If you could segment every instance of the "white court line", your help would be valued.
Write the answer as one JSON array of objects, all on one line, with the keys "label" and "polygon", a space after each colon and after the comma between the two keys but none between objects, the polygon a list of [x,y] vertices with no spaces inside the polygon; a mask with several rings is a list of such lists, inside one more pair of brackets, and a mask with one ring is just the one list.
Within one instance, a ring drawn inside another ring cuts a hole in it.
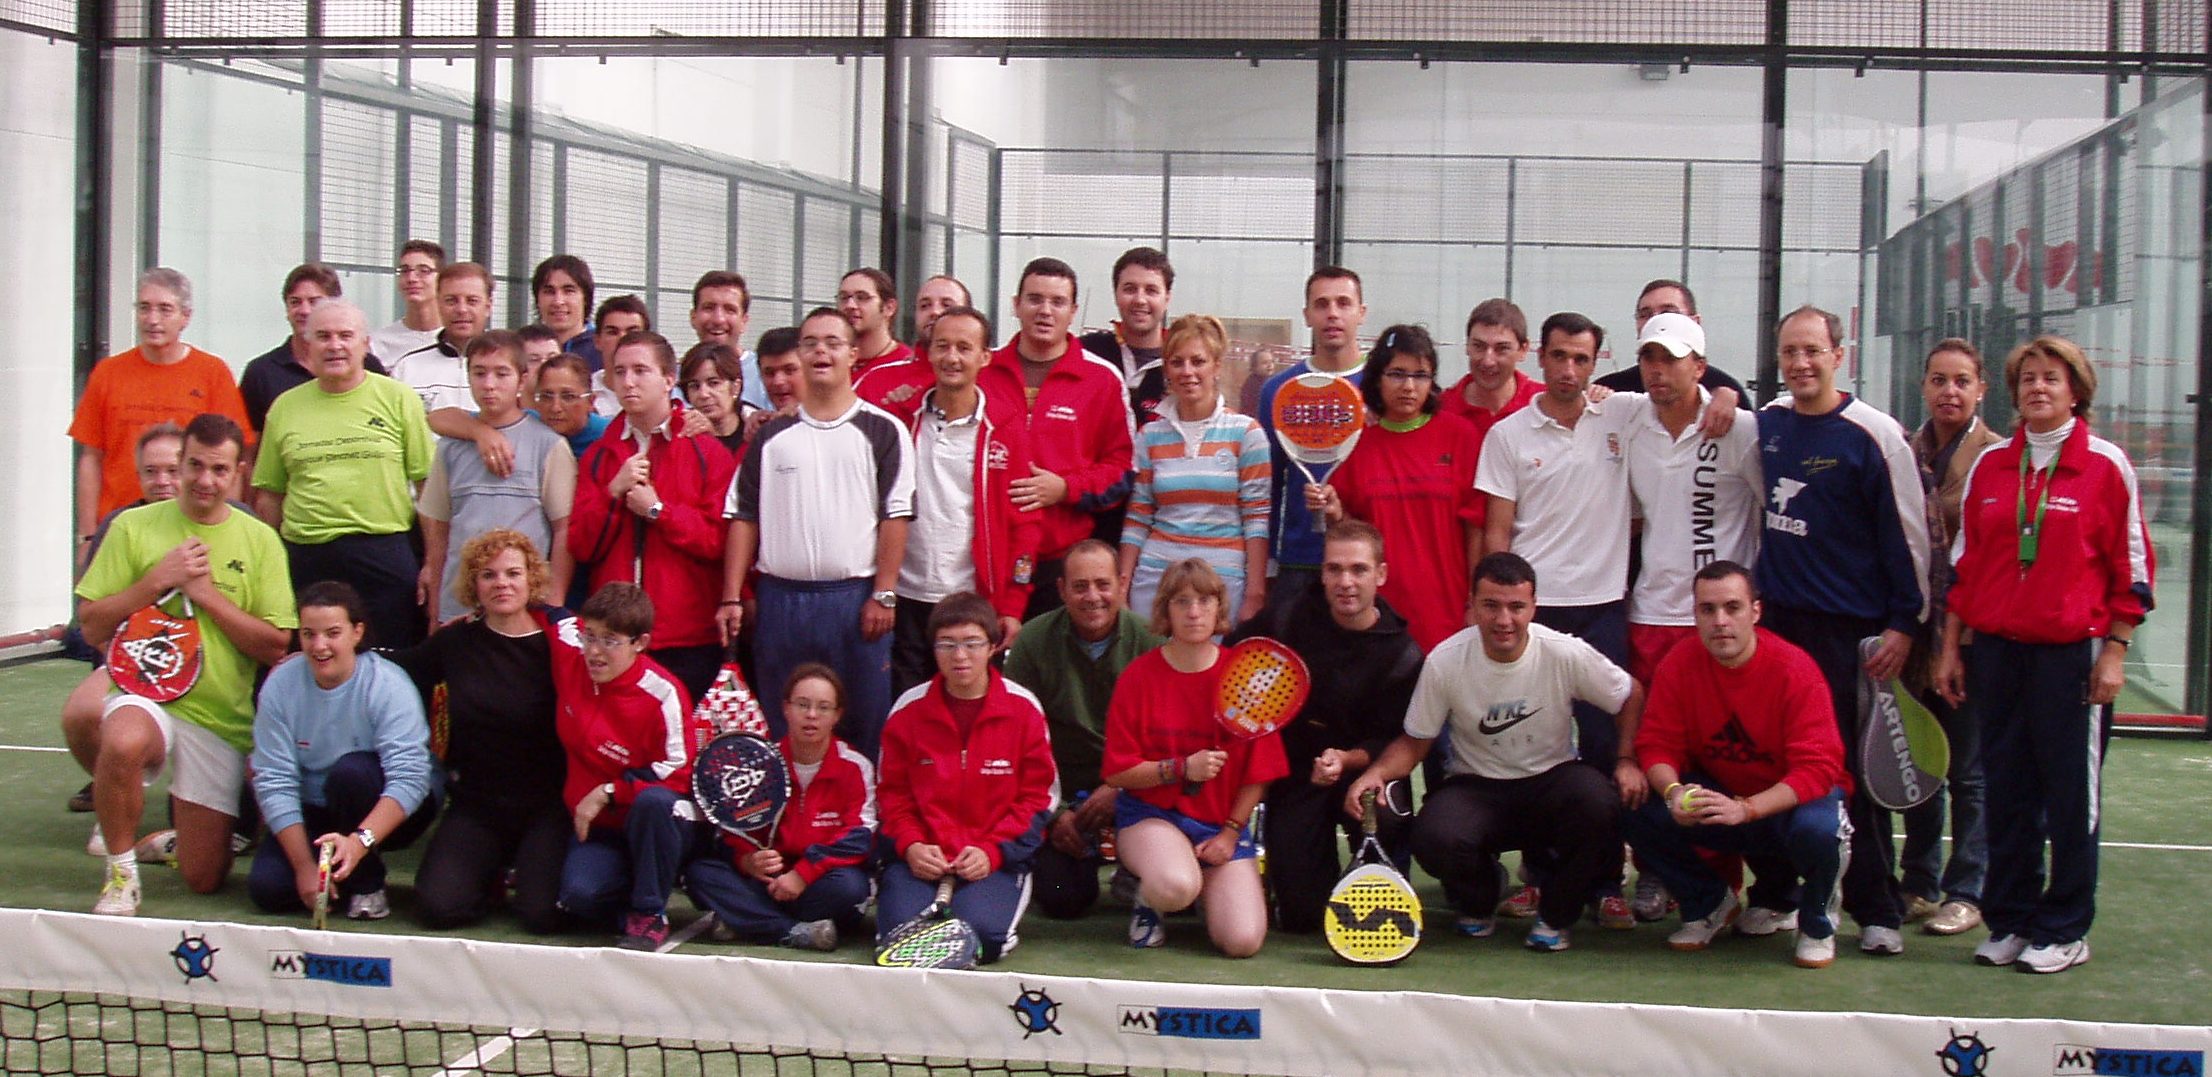
[{"label": "white court line", "polygon": [[2212,852],[2212,845],[2101,841],[2099,846],[2107,848],[2141,849],[2167,851]]},{"label": "white court line", "polygon": [[[528,1028],[513,1028],[508,1035],[494,1037],[437,1072],[433,1077],[456,1077],[481,1070],[513,1048],[517,1038],[534,1036],[543,1030]],[[655,953],[666,953],[702,934],[716,922],[715,914],[707,912],[670,936],[656,949]]]},{"label": "white court line", "polygon": [[70,749],[63,747],[24,745],[0,744],[0,750],[11,751],[39,752],[52,753],[66,753]]}]

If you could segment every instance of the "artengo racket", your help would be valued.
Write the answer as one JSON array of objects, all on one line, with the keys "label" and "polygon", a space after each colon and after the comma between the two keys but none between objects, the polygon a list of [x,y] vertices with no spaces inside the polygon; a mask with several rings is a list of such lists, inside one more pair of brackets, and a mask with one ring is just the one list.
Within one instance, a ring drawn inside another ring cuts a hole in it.
[{"label": "artengo racket", "polygon": [[1331,950],[1346,961],[1361,965],[1388,965],[1404,959],[1417,947],[1423,928],[1422,904],[1405,877],[1390,862],[1377,838],[1378,814],[1377,791],[1371,789],[1362,794],[1362,840],[1351,867],[1333,888],[1324,909],[1324,933]]},{"label": "artengo racket", "polygon": [[769,727],[762,708],[747,684],[736,660],[734,639],[729,647],[729,656],[708,690],[701,695],[693,713],[715,735],[736,733],[767,739]]},{"label": "artengo racket", "polygon": [[[1326,372],[1308,371],[1286,381],[1278,390],[1272,402],[1270,419],[1280,449],[1312,485],[1322,481],[1312,469],[1316,466],[1331,468],[1345,460],[1356,446],[1365,425],[1367,409],[1359,388],[1346,378]],[[1325,530],[1326,523],[1319,515],[1313,516],[1313,531]]]},{"label": "artengo racket", "polygon": [[743,837],[764,848],[769,847],[788,799],[789,779],[782,753],[764,738],[733,732],[716,737],[700,750],[693,766],[693,795],[701,810],[720,830]]},{"label": "artengo racket", "polygon": [[317,931],[326,929],[331,897],[332,869],[335,844],[325,842],[319,847],[317,885],[312,913],[312,925]]},{"label": "artengo racket", "polygon": [[1864,671],[1863,664],[1882,644],[1879,636],[1863,638],[1858,651],[1862,665],[1859,675],[1860,735],[1860,769],[1866,794],[1883,808],[1901,811],[1916,807],[1935,796],[1946,777],[1950,751],[1947,737],[1935,717],[1894,679],[1877,682]]},{"label": "artengo racket", "polygon": [[875,961],[878,966],[961,970],[973,968],[980,960],[981,942],[973,927],[964,920],[949,915],[950,900],[955,886],[955,876],[948,873],[939,880],[935,900],[913,918],[895,928],[877,950]]},{"label": "artengo racket", "polygon": [[119,690],[159,703],[173,702],[188,693],[196,682],[202,668],[203,640],[189,597],[182,597],[183,616],[172,615],[162,605],[182,595],[173,589],[149,605],[132,613],[117,629],[107,649],[106,667]]},{"label": "artengo racket", "polygon": [[[1228,648],[1222,664],[1222,673],[1216,692],[1215,717],[1229,736],[1248,741],[1275,732],[1297,715],[1310,695],[1311,675],[1301,656],[1276,639],[1254,636]],[[1185,795],[1196,795],[1201,783],[1187,780],[1184,786]]]}]

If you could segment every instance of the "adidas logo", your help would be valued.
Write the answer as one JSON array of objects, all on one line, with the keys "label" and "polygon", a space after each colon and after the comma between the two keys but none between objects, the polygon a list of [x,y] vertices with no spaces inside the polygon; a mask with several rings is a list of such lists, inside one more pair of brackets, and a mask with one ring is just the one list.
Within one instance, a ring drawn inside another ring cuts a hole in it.
[{"label": "adidas logo", "polygon": [[1709,739],[1707,754],[1710,758],[1733,763],[1744,764],[1757,762],[1771,764],[1777,762],[1772,754],[1758,747],[1741,723],[1740,718],[1731,716],[1723,727],[1715,732]]}]

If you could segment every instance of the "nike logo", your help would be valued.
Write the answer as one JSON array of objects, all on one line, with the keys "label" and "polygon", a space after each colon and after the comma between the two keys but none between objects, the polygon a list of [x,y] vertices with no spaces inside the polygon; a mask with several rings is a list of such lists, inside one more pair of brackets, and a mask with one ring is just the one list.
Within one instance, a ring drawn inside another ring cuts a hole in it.
[{"label": "nike logo", "polygon": [[1542,708],[1530,708],[1526,699],[1492,705],[1477,725],[1478,731],[1485,735],[1496,735],[1504,732],[1540,713]]}]

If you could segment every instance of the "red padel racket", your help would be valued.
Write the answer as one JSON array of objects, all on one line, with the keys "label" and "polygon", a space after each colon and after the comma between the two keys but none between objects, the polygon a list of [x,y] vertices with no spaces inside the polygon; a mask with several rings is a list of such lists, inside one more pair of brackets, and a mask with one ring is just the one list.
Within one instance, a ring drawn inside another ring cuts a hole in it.
[{"label": "red padel racket", "polygon": [[713,735],[736,733],[767,739],[770,731],[762,707],[746,682],[736,659],[736,645],[734,639],[729,648],[729,657],[709,689],[701,695],[694,712]]},{"label": "red padel racket", "polygon": [[[189,599],[173,589],[151,604],[131,614],[117,629],[107,649],[107,669],[120,690],[161,704],[178,700],[192,689],[201,671],[204,642]],[[182,596],[182,617],[169,613],[162,604]]]},{"label": "red padel racket", "polygon": [[[1358,442],[1365,425],[1367,409],[1359,387],[1346,378],[1326,372],[1309,371],[1284,382],[1273,399],[1270,418],[1279,447],[1312,485],[1324,480],[1316,477],[1314,466],[1332,468],[1348,457]],[[1313,516],[1313,530],[1325,531],[1325,522],[1319,515]]]},{"label": "red padel racket", "polygon": [[[1302,658],[1280,641],[1266,637],[1252,637],[1226,649],[1215,699],[1215,718],[1231,738],[1250,740],[1273,733],[1289,722],[1303,707],[1310,693],[1311,675]],[[1185,795],[1197,795],[1201,782],[1185,781]]]}]

